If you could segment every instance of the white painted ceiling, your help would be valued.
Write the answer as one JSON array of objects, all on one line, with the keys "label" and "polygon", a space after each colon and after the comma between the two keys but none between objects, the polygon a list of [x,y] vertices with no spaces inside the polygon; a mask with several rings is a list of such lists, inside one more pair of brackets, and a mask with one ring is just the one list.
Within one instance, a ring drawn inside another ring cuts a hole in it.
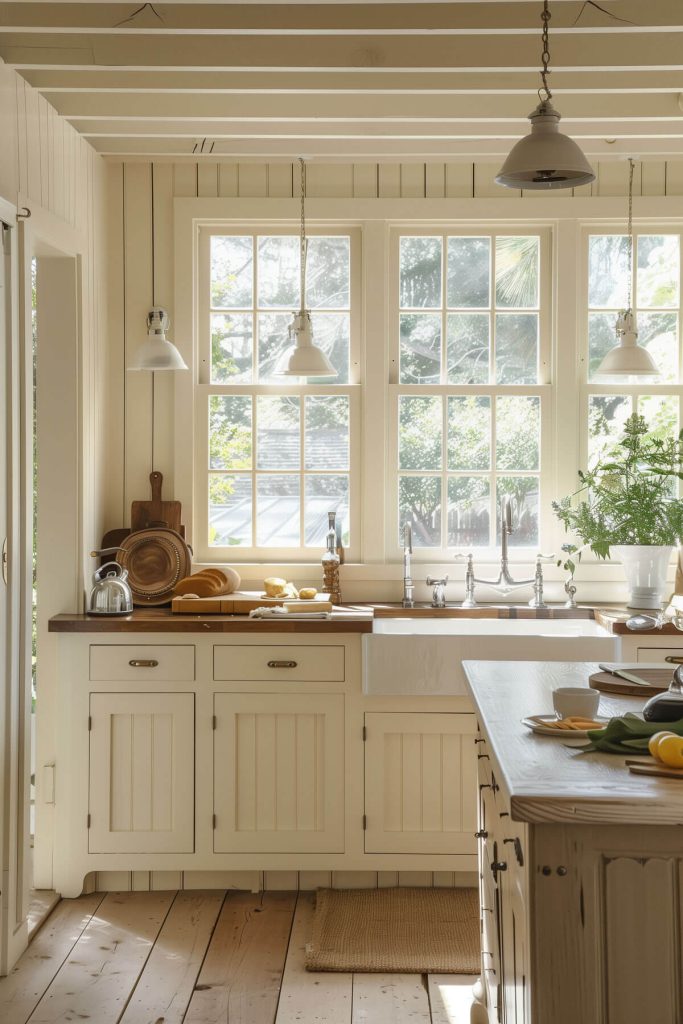
[{"label": "white painted ceiling", "polygon": [[[103,154],[124,158],[189,156],[290,159],[299,155],[332,160],[497,160],[528,127],[526,116],[537,101],[542,0],[464,0],[450,4],[399,0],[346,4],[333,2],[207,3],[24,2],[0,3],[0,57],[18,71]],[[552,85],[565,128],[591,157],[664,159],[683,155],[683,0],[552,0],[551,11]]]}]

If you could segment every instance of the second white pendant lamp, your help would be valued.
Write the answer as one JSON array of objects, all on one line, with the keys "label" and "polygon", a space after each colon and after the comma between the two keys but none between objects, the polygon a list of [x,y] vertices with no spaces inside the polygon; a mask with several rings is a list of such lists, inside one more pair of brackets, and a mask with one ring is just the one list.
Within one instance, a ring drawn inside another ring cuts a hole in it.
[{"label": "second white pendant lamp", "polygon": [[571,188],[591,182],[595,179],[595,174],[579,146],[569,137],[559,131],[560,114],[552,104],[552,94],[547,82],[550,60],[548,31],[550,16],[548,0],[544,0],[543,11],[541,15],[543,25],[542,36],[543,45],[541,78],[543,83],[539,93],[539,104],[529,116],[531,132],[514,145],[495,179],[497,183],[509,188],[539,190]]},{"label": "second white pendant lamp", "polygon": [[306,277],[307,243],[305,228],[305,161],[300,157],[300,201],[301,205],[300,228],[300,310],[293,314],[293,318],[288,327],[289,337],[293,344],[283,355],[275,371],[279,375],[311,377],[329,377],[336,376],[337,372],[324,352],[314,344],[311,317],[306,305]]},{"label": "second white pendant lamp", "polygon": [[618,314],[615,326],[617,345],[606,354],[594,375],[594,379],[605,382],[614,377],[651,377],[659,375],[659,370],[654,360],[648,351],[638,344],[638,335],[635,318],[631,306],[633,271],[633,181],[635,162],[629,157],[628,213],[627,241],[628,261],[627,306]]}]

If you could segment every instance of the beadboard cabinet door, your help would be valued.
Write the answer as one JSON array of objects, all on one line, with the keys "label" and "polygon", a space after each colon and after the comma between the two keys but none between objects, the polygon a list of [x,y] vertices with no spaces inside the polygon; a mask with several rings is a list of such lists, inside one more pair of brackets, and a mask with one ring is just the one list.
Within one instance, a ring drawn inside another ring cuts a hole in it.
[{"label": "beadboard cabinet door", "polygon": [[477,785],[474,737],[476,730],[475,715],[462,713],[414,713],[402,712],[380,713],[366,713],[365,769],[366,853],[471,854],[475,852]]},{"label": "beadboard cabinet door", "polygon": [[216,693],[214,697],[215,719],[214,742],[214,852],[255,852],[291,853],[344,852],[344,696],[339,694],[310,694]]},{"label": "beadboard cabinet door", "polygon": [[91,693],[89,837],[89,853],[161,853],[194,852],[194,695],[189,693],[136,693]]}]

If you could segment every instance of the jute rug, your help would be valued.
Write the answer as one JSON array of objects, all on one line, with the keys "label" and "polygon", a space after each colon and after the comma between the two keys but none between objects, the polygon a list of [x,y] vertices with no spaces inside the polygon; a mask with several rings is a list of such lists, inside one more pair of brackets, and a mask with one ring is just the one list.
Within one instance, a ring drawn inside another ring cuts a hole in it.
[{"label": "jute rug", "polygon": [[346,890],[321,889],[317,892],[311,939],[306,948],[306,969],[312,971],[398,972],[479,974],[480,970],[480,931],[478,893],[474,888],[392,888],[388,889]]}]

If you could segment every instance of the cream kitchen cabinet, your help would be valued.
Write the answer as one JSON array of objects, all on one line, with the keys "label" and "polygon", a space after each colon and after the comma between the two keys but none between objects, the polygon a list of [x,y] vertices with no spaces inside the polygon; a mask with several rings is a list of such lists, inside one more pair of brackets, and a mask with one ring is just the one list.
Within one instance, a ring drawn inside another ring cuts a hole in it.
[{"label": "cream kitchen cabinet", "polygon": [[368,697],[362,693],[360,636],[327,631],[261,632],[257,623],[231,635],[201,633],[207,626],[198,618],[196,631],[130,633],[83,619],[86,630],[59,637],[60,700],[55,727],[54,877],[48,881],[64,896],[79,895],[88,872],[137,871],[229,872],[258,871],[472,871],[476,868],[473,716],[465,696]]},{"label": "cream kitchen cabinet", "polygon": [[365,852],[370,853],[440,854],[466,854],[475,852],[476,808],[476,758],[474,740],[476,726],[474,714],[457,713],[371,712],[365,714]]},{"label": "cream kitchen cabinet", "polygon": [[344,731],[344,695],[321,693],[258,693],[214,693],[214,850],[219,853],[241,852],[304,853],[342,853],[344,849]]},{"label": "cream kitchen cabinet", "polygon": [[191,853],[194,848],[194,758],[195,752],[194,695],[190,693],[125,693],[93,693],[90,697],[90,719],[88,849],[90,853]]}]

